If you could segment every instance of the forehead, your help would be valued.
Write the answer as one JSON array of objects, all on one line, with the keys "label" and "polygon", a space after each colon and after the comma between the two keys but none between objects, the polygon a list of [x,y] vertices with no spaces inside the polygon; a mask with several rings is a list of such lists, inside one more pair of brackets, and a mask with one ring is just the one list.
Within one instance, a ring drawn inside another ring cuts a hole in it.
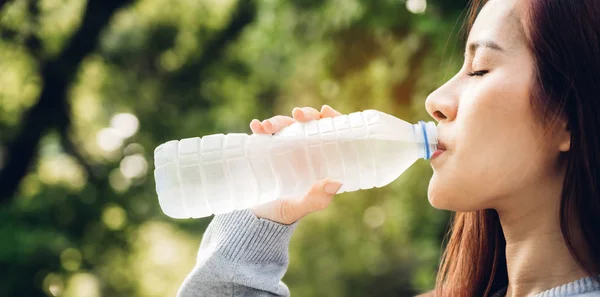
[{"label": "forehead", "polygon": [[469,34],[468,43],[480,40],[491,40],[499,44],[501,47],[509,49],[524,44],[523,31],[520,19],[520,7],[517,0],[492,0],[487,3],[478,15],[474,24]]}]

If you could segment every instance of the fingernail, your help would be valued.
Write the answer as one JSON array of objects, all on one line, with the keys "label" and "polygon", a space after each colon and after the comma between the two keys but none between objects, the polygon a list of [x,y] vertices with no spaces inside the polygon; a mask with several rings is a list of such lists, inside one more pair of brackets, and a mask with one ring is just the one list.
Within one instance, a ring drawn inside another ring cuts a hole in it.
[{"label": "fingernail", "polygon": [[264,120],[262,123],[263,127],[265,128],[266,132],[272,131],[274,128],[273,122],[269,120]]},{"label": "fingernail", "polygon": [[298,111],[300,117],[304,118],[305,114],[305,113],[302,108],[294,108],[293,113],[296,112],[295,110],[297,110],[297,113]]},{"label": "fingernail", "polygon": [[334,114],[335,115],[340,115],[340,111],[339,113],[338,111],[334,109],[330,106],[326,104],[325,105],[324,104],[322,108],[322,112],[326,109],[327,109],[331,110]]},{"label": "fingernail", "polygon": [[339,191],[342,186],[342,183],[339,181],[331,181],[326,184],[324,188],[324,192],[330,195],[334,195],[335,194]]}]

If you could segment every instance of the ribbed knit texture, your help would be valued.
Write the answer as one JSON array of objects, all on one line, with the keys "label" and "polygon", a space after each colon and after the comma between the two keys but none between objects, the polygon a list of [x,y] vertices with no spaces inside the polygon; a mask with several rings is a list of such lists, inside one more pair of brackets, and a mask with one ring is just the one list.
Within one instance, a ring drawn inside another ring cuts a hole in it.
[{"label": "ribbed knit texture", "polygon": [[294,229],[295,225],[283,225],[268,220],[258,219],[254,214],[247,210],[221,215],[215,216],[206,232],[212,237],[207,242],[207,244],[211,243],[216,244],[216,250],[220,251],[226,259],[236,262],[242,261],[255,263],[268,262],[283,262],[287,261],[287,250],[288,244]]},{"label": "ribbed knit texture", "polygon": [[600,284],[591,277],[586,277],[567,284],[548,290],[536,295],[536,297],[543,297],[566,296],[600,296]]},{"label": "ribbed knit texture", "polygon": [[[288,253],[289,242],[297,223],[290,225],[283,225],[267,220],[257,218],[250,210],[243,210],[215,216],[206,231],[199,249],[196,266],[188,276],[178,292],[178,296],[187,297],[247,297],[259,297],[290,296],[289,288],[281,281],[287,269],[289,260]],[[536,297],[600,297],[600,285],[590,277],[578,280],[537,294]],[[505,297],[506,289],[493,295],[495,297]]]},{"label": "ribbed knit texture", "polygon": [[289,290],[285,284],[281,281],[289,264],[288,253],[289,242],[297,223],[284,225],[267,220],[258,218],[248,209],[215,216],[206,231],[201,242],[195,267],[185,280],[177,295],[188,297],[253,296],[290,296]]},{"label": "ribbed knit texture", "polygon": [[[587,278],[582,278],[567,284],[536,294],[535,297],[565,297],[570,296],[585,297],[600,296],[600,284],[592,277],[585,277]],[[491,297],[504,297],[506,293],[507,289],[506,288],[496,293]]]}]

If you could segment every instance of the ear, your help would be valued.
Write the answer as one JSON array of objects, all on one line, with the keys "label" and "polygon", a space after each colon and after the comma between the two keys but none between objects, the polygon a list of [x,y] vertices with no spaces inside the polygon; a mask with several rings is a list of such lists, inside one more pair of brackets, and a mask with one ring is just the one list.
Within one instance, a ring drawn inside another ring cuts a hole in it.
[{"label": "ear", "polygon": [[558,128],[557,135],[558,145],[558,149],[562,152],[568,152],[570,149],[571,141],[571,135],[570,130],[566,121],[561,121],[561,123]]}]

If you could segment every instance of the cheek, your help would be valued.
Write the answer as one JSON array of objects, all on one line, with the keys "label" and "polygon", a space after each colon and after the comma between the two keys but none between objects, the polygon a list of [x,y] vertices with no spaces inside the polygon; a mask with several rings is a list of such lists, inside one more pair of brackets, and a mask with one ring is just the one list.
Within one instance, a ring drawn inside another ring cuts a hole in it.
[{"label": "cheek", "polygon": [[499,197],[511,195],[530,181],[529,177],[537,171],[537,163],[535,125],[530,107],[528,80],[510,80],[498,74],[496,78],[490,77],[485,81],[475,82],[462,94],[456,119],[452,127],[454,134],[455,147],[446,157],[444,164],[435,169],[429,188],[429,200],[434,207],[459,211],[470,211],[492,207]]}]

